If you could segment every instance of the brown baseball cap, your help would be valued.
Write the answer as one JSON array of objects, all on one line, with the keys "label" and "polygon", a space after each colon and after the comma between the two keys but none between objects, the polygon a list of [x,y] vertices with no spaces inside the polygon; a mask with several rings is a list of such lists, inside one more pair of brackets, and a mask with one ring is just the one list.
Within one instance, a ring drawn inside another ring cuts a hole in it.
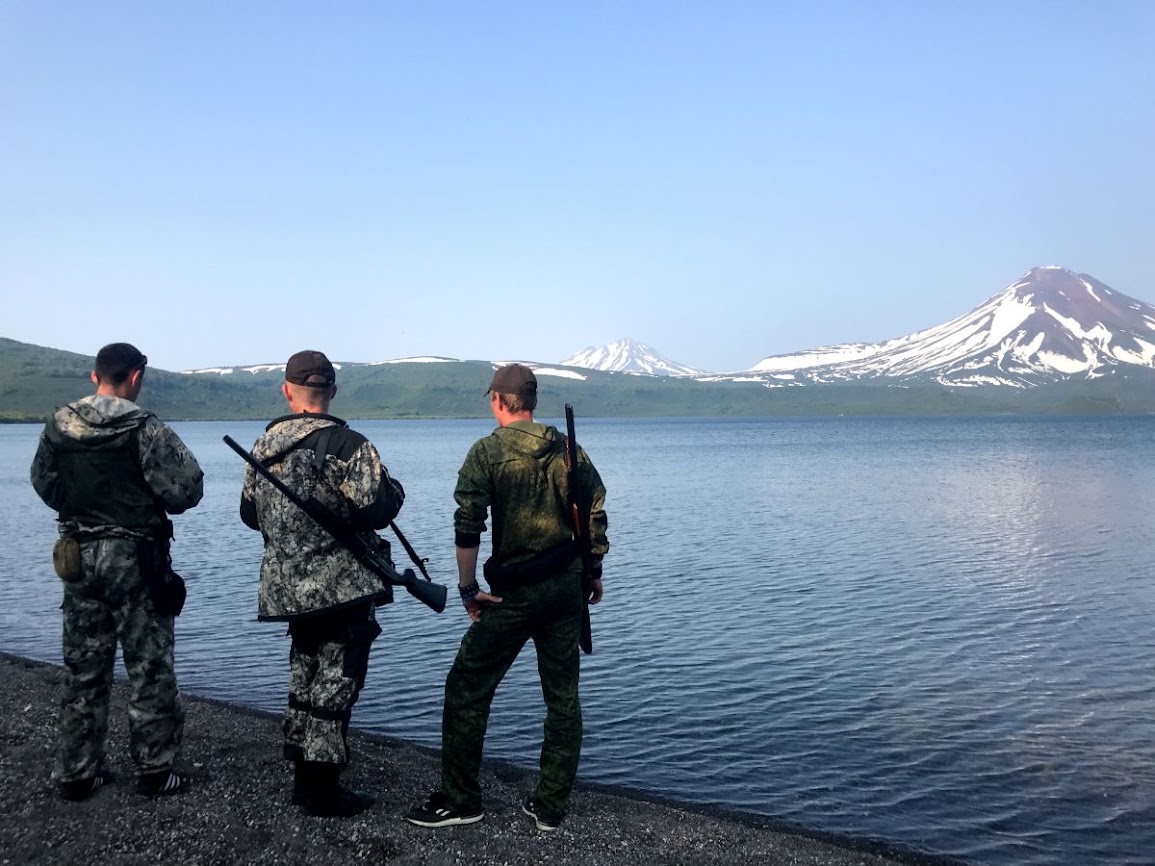
[{"label": "brown baseball cap", "polygon": [[322,388],[334,385],[336,380],[336,375],[334,367],[324,353],[314,350],[302,350],[291,356],[286,365],[285,374],[285,380],[290,383],[309,387]]},{"label": "brown baseball cap", "polygon": [[515,362],[502,367],[495,371],[491,384],[485,393],[492,392],[515,395],[537,394],[537,380],[532,370],[526,366]]}]

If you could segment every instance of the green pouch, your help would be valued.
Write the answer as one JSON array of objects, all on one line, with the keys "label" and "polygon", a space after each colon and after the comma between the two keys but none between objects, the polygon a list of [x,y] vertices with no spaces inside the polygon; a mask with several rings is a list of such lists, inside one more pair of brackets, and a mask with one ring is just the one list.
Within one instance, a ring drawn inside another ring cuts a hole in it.
[{"label": "green pouch", "polygon": [[66,582],[74,582],[80,580],[82,576],[81,553],[79,544],[75,537],[68,535],[61,535],[54,545],[52,554],[54,568],[60,579]]}]

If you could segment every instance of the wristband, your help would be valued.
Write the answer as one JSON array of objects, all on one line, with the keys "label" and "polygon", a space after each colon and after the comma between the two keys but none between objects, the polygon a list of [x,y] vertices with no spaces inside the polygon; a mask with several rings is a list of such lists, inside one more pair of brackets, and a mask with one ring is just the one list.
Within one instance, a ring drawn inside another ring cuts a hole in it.
[{"label": "wristband", "polygon": [[481,591],[478,582],[475,580],[467,585],[458,587],[462,602],[464,603],[476,597],[477,594]]}]

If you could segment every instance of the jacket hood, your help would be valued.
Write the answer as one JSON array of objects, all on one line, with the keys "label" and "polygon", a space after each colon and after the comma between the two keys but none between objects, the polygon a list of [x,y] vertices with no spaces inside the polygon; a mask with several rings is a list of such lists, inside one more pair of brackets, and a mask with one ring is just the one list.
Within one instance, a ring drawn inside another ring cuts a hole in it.
[{"label": "jacket hood", "polygon": [[535,422],[523,421],[516,421],[507,426],[498,428],[495,433],[504,448],[517,453],[523,453],[536,458],[540,457],[550,451],[561,448],[562,437],[556,428]]},{"label": "jacket hood", "polygon": [[92,444],[112,439],[142,424],[151,414],[129,400],[119,397],[100,395],[91,395],[59,408],[54,414],[55,427],[61,436]]},{"label": "jacket hood", "polygon": [[288,415],[274,420],[267,426],[265,434],[260,437],[254,445],[252,453],[254,458],[260,461],[270,461],[283,455],[294,448],[304,439],[315,432],[326,427],[337,427],[344,426],[344,421],[331,415],[310,413]]}]

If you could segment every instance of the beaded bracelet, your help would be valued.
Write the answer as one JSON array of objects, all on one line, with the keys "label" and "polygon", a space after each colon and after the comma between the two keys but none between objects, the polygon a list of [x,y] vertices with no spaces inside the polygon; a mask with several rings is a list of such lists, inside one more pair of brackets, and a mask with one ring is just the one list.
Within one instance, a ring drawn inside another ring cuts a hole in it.
[{"label": "beaded bracelet", "polygon": [[463,603],[475,598],[477,594],[481,591],[478,582],[475,580],[467,585],[458,587],[460,596]]}]

